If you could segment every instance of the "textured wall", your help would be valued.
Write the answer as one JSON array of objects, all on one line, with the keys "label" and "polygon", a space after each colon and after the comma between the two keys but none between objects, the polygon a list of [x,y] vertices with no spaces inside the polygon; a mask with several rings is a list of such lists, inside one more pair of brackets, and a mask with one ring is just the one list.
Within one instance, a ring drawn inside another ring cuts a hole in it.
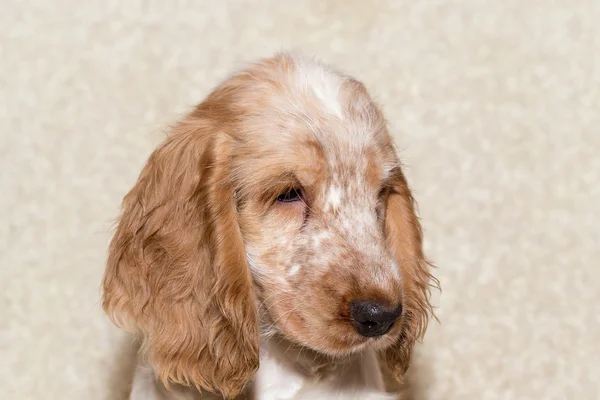
[{"label": "textured wall", "polygon": [[167,125],[195,105],[228,72],[245,62],[287,48],[318,56],[363,80],[382,105],[395,132],[423,218],[429,256],[438,264],[443,293],[435,299],[441,324],[433,324],[414,361],[412,388],[417,399],[596,399],[599,391],[600,283],[600,4],[599,0],[387,1],[181,1],[3,0],[0,15],[0,276],[0,397],[7,399],[121,399],[126,388],[132,356],[129,338],[110,325],[98,306],[99,287],[110,229],[121,200]]}]

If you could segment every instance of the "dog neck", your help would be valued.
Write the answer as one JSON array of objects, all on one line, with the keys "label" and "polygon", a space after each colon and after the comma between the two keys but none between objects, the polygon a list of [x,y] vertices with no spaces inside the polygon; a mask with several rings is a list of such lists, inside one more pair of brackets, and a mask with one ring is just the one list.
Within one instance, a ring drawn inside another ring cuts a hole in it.
[{"label": "dog neck", "polygon": [[333,390],[346,389],[353,387],[364,389],[369,388],[377,390],[383,388],[383,382],[376,355],[372,350],[366,350],[342,357],[329,357],[313,350],[293,343],[281,336],[276,335],[261,341],[261,360],[259,369],[250,388],[253,393],[260,394],[259,398],[289,398],[302,391],[310,390],[316,387]]},{"label": "dog neck", "polygon": [[[341,358],[332,358],[293,343],[282,337],[275,336],[261,341],[261,359],[260,366],[253,380],[238,398],[246,400],[265,400],[299,398],[319,399],[324,398],[364,399],[361,394],[370,391],[382,392],[383,388],[383,381],[375,353],[369,349]],[[130,400],[211,400],[222,399],[222,397],[208,392],[199,393],[195,389],[173,384],[169,391],[158,381],[152,367],[141,357],[135,373]],[[355,396],[348,396],[343,393],[353,393]],[[338,397],[332,395],[337,393]]]},{"label": "dog neck", "polygon": [[262,342],[262,347],[266,354],[268,351],[268,357],[277,359],[282,363],[296,370],[304,375],[308,378],[315,380],[321,380],[330,376],[343,365],[350,364],[357,361],[357,354],[338,358],[329,357],[316,351],[292,342],[280,335],[276,335]]}]

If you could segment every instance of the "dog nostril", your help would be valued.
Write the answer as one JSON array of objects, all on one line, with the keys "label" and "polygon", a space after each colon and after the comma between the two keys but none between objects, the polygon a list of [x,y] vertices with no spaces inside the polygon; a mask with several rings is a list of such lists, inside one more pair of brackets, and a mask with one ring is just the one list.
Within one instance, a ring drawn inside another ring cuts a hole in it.
[{"label": "dog nostril", "polygon": [[370,337],[381,336],[388,332],[393,324],[402,313],[402,308],[400,304],[394,308],[388,307],[378,302],[366,300],[368,301],[353,301],[350,305],[350,314],[353,320],[353,324],[357,332],[363,336]]}]

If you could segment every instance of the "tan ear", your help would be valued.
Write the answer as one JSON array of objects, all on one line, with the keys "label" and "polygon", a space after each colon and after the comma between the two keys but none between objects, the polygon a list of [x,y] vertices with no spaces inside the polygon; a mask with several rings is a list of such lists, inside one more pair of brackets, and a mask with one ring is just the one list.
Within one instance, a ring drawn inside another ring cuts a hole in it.
[{"label": "tan ear", "polygon": [[232,397],[239,393],[258,368],[259,355],[257,314],[249,269],[238,224],[229,173],[230,147],[226,136],[216,134],[206,121],[192,120],[178,124],[167,140],[152,154],[133,188],[125,197],[116,233],[111,243],[104,281],[103,307],[115,323],[142,336],[143,346],[156,373],[165,384],[176,383],[220,393],[226,397]]},{"label": "tan ear", "polygon": [[402,377],[407,370],[415,341],[422,339],[427,327],[429,317],[432,313],[432,308],[429,300],[431,287],[439,285],[437,280],[430,273],[431,264],[425,259],[422,248],[422,233],[420,224],[415,212],[413,198],[401,169],[397,167],[392,170],[391,182],[387,200],[385,223],[386,234],[389,245],[402,273],[404,281],[405,295],[403,306],[403,330],[397,342],[385,351],[383,355],[392,374],[398,381],[402,382]]}]

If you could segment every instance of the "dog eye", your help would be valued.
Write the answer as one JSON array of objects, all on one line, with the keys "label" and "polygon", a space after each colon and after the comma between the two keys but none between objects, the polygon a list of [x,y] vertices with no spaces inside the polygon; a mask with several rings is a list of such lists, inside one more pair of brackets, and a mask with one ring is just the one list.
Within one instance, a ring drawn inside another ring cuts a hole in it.
[{"label": "dog eye", "polygon": [[282,193],[278,196],[277,197],[277,201],[283,203],[289,203],[299,201],[302,199],[301,194],[301,190],[295,188],[291,188],[286,191],[287,192]]}]

